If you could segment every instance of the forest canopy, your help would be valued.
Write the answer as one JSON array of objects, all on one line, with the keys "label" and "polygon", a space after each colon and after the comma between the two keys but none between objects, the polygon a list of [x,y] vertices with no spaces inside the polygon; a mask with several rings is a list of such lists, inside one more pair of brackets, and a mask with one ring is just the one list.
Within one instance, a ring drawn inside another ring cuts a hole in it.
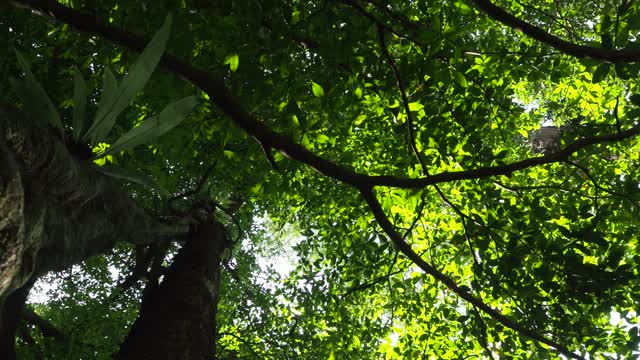
[{"label": "forest canopy", "polygon": [[0,74],[0,152],[0,359],[521,359],[631,359],[640,356],[640,230],[640,4],[634,0],[473,0],[449,1],[353,0],[91,1],[13,0],[0,5]]}]

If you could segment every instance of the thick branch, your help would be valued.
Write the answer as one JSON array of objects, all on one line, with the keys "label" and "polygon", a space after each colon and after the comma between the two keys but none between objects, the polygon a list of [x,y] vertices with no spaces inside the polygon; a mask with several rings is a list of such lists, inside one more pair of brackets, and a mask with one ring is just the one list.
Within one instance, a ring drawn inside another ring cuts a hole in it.
[{"label": "thick branch", "polygon": [[[590,145],[623,140],[638,135],[640,126],[614,134],[583,139],[552,155],[530,158],[510,164],[455,172],[445,172],[420,178],[405,178],[387,175],[373,176],[354,172],[347,168],[336,164],[315,154],[283,135],[276,132],[247,112],[239,102],[229,92],[221,80],[213,78],[208,74],[173,56],[165,55],[162,59],[163,66],[191,82],[207,93],[218,106],[232,119],[234,123],[267,147],[275,148],[285,155],[309,166],[322,174],[359,188],[367,188],[373,186],[388,186],[402,188],[423,188],[430,185],[459,180],[477,179],[500,175],[509,175],[516,171],[544,164],[553,163],[565,160],[574,153]],[[137,51],[142,50],[148,41],[144,38],[124,31],[95,23],[94,17],[85,15],[80,12],[64,6],[52,0],[16,0],[14,3],[28,6],[53,16],[81,30],[97,34],[114,42]]]},{"label": "thick branch", "polygon": [[196,226],[189,239],[176,256],[169,270],[160,284],[149,281],[145,290],[139,315],[122,345],[116,359],[124,360],[135,359],[210,359],[215,353],[217,304],[219,296],[221,255],[227,242],[225,228],[210,215],[207,221]]},{"label": "thick branch", "polygon": [[482,167],[477,169],[451,172],[444,172],[420,178],[403,178],[385,175],[377,176],[367,176],[368,183],[377,186],[386,186],[404,188],[422,188],[431,185],[461,180],[468,180],[486,178],[501,175],[510,175],[514,172],[541,165],[555,163],[565,161],[575,153],[592,145],[616,142],[635,137],[640,133],[640,124],[627,130],[617,133],[585,138],[579,140],[561,150],[551,154],[529,158],[509,164],[496,166]]},{"label": "thick branch", "polygon": [[426,273],[435,278],[460,297],[470,303],[490,316],[505,327],[512,329],[535,340],[550,346],[554,348],[566,356],[576,359],[584,359],[579,355],[575,354],[566,347],[552,340],[548,339],[532,330],[510,319],[485,303],[481,299],[477,298],[469,292],[461,287],[452,279],[429,264],[418,254],[409,245],[396,230],[385,214],[379,202],[371,189],[367,190],[362,190],[361,193],[373,213],[376,220],[398,249]]},{"label": "thick branch", "polygon": [[34,325],[40,329],[43,336],[47,337],[51,337],[57,340],[61,341],[65,339],[65,335],[49,321],[43,318],[32,310],[28,308],[25,308],[22,313],[22,319],[27,322]]},{"label": "thick branch", "polygon": [[[546,156],[530,158],[507,165],[480,168],[473,170],[449,172],[413,179],[390,176],[373,176],[357,173],[316,155],[283,135],[276,132],[247,112],[235,98],[230,94],[221,80],[213,78],[208,74],[175,57],[165,55],[161,63],[168,69],[185,78],[206,92],[217,105],[240,127],[266,147],[277,149],[284,154],[315,169],[320,173],[359,188],[381,226],[401,251],[427,273],[443,283],[459,296],[485,312],[501,324],[555,348],[566,355],[581,360],[581,356],[572,353],[565,347],[552,341],[509,319],[459,286],[451,279],[424,261],[400,236],[386,217],[372,191],[372,187],[380,185],[407,188],[420,188],[444,182],[460,180],[484,178],[499,175],[508,175],[513,172],[535,166],[563,161],[579,150],[591,145],[622,140],[638,135],[640,126],[614,134],[582,139],[560,151]],[[23,0],[14,2],[33,7],[51,15],[84,31],[88,31],[135,50],[139,51],[146,45],[147,40],[124,31],[96,24],[93,17],[88,16],[50,0]]]},{"label": "thick branch", "polygon": [[570,55],[580,58],[588,57],[615,63],[630,62],[636,62],[640,61],[640,50],[634,49],[624,50],[606,49],[576,44],[562,39],[549,33],[542,29],[518,18],[499,7],[495,5],[489,0],[471,0],[477,7],[492,18],[511,28],[520,30],[525,34],[539,41]]},{"label": "thick branch", "polygon": [[0,183],[0,219],[8,219],[0,222],[0,299],[21,286],[30,278],[49,271],[62,269],[112,248],[117,241],[128,241],[134,243],[146,243],[165,239],[163,235],[172,236],[188,231],[185,227],[173,227],[161,224],[152,217],[127,194],[120,191],[112,185],[112,179],[98,172],[89,165],[76,160],[52,133],[28,120],[16,108],[0,106],[0,178],[3,182],[17,178],[21,185],[10,187]]}]

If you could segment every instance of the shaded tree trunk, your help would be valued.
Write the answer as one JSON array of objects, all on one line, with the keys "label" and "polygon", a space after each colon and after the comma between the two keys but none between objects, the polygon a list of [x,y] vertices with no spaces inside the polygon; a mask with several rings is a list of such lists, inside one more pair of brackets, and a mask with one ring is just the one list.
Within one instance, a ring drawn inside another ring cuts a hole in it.
[{"label": "shaded tree trunk", "polygon": [[0,359],[7,360],[16,360],[15,344],[16,331],[20,322],[26,300],[34,281],[29,281],[29,282],[14,292],[7,298],[0,312]]},{"label": "shaded tree trunk", "polygon": [[[159,222],[145,211],[129,194],[119,191],[112,183],[112,179],[99,172],[92,163],[74,158],[57,136],[43,126],[23,115],[17,108],[0,105],[0,314],[13,313],[12,294],[25,285],[48,271],[61,270],[95,255],[101,254],[109,250],[120,240],[138,244],[167,240],[187,233],[186,226],[169,226]],[[10,317],[0,317],[0,328],[6,336],[13,327]],[[0,344],[0,354],[10,353],[14,345],[4,341]]]},{"label": "shaded tree trunk", "polygon": [[99,172],[91,162],[75,159],[60,140],[50,131],[24,116],[18,109],[0,105],[0,300],[28,281],[31,276],[54,270],[59,270],[111,249],[117,241],[128,241],[134,243],[146,243],[167,239],[163,235],[176,235],[176,231],[186,232],[184,228],[170,227],[159,222],[151,216],[128,195],[116,189],[112,184],[112,179]]},{"label": "shaded tree trunk", "polygon": [[226,235],[222,225],[213,219],[200,224],[178,254],[168,272],[160,284],[154,284],[151,280],[145,290],[139,316],[133,325],[116,358],[122,360],[147,359],[151,360],[172,359],[212,359],[215,355],[215,337],[217,305],[219,292],[221,257],[226,241]]}]

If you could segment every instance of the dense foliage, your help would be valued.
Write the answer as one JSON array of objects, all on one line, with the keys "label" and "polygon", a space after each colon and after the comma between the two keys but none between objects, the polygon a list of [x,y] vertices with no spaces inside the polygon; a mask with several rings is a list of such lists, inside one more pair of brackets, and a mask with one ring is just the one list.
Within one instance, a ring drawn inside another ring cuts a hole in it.
[{"label": "dense foliage", "polygon": [[[558,358],[559,354],[581,358],[633,358],[638,356],[640,292],[638,233],[640,201],[640,144],[637,139],[640,110],[640,4],[632,0],[578,1],[416,1],[342,0],[102,1],[60,1],[94,19],[98,25],[151,37],[170,12],[174,21],[166,52],[185,62],[178,66],[159,67],[142,92],[118,119],[113,131],[93,152],[106,147],[143,120],[177,99],[196,94],[202,103],[175,129],[150,144],[96,160],[99,165],[113,165],[155,180],[157,188],[120,180],[119,186],[152,212],[163,215],[172,196],[199,186],[199,196],[224,204],[243,203],[233,219],[221,213],[231,237],[240,239],[226,255],[218,317],[218,358],[223,359],[385,359]],[[119,286],[132,270],[133,248],[122,243],[109,253],[45,278],[54,284],[47,301],[30,306],[64,333],[64,340],[49,338],[32,326],[18,342],[24,358],[110,358],[133,321],[141,293],[136,286],[123,292]],[[62,18],[58,21],[21,7],[0,4],[0,47],[19,50],[31,63],[31,69],[58,108],[66,129],[72,129],[74,65],[80,69],[91,90],[89,111],[99,103],[104,73],[108,67],[121,79],[138,56],[124,40]],[[184,72],[182,65],[203,70],[213,79],[221,79],[237,103],[231,104]],[[0,57],[3,79],[21,74],[13,50]],[[9,83],[1,82],[0,101],[19,103]],[[283,135],[277,137],[244,119],[244,115]],[[16,1],[38,7],[50,1]],[[550,138],[540,129],[555,127]],[[292,270],[277,266],[292,261]]]}]

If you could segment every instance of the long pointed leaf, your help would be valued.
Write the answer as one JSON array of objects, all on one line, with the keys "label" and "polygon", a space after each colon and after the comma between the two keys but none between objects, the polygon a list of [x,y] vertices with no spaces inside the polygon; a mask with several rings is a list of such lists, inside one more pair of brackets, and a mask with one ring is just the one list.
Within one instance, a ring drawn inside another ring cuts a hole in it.
[{"label": "long pointed leaf", "polygon": [[85,141],[89,141],[91,145],[95,146],[100,141],[104,138],[98,135],[99,133],[105,136],[110,131],[113,124],[107,129],[104,129],[105,125],[106,124],[98,119],[104,119],[104,115],[112,105],[117,96],[118,90],[118,86],[117,81],[113,73],[109,67],[105,67],[103,81],[103,88],[101,97],[96,116],[90,128],[88,129],[83,138]]},{"label": "long pointed leaf", "polygon": [[74,93],[73,97],[74,105],[73,119],[72,123],[73,129],[73,140],[80,140],[84,126],[86,122],[86,113],[88,93],[88,89],[85,80],[80,71],[77,67],[74,67]]},{"label": "long pointed leaf", "polygon": [[146,84],[164,52],[169,37],[172,19],[169,14],[162,26],[138,58],[132,67],[131,71],[125,77],[118,88],[117,95],[110,103],[100,104],[94,123],[95,129],[92,129],[93,139],[104,139],[115,123],[117,117],[130,103]]},{"label": "long pointed leaf", "polygon": [[46,119],[53,127],[57,128],[62,132],[63,126],[56,108],[44,89],[34,76],[30,69],[30,65],[21,53],[15,49],[18,65],[25,74],[23,89],[17,91],[21,91],[24,98],[20,97],[25,106],[25,110],[35,119]]},{"label": "long pointed leaf", "polygon": [[187,115],[191,112],[198,102],[196,96],[190,96],[185,98],[178,100],[168,105],[161,111],[159,115],[146,119],[142,124],[132,129],[121,137],[110,147],[103,153],[100,156],[115,154],[124,149],[129,149],[142,144],[147,143],[154,139],[163,135],[172,129],[185,119]]},{"label": "long pointed leaf", "polygon": [[[14,92],[18,97],[25,105],[26,110],[28,111],[29,106],[26,105],[29,100],[34,97],[30,93],[25,81],[21,79],[13,78],[12,76],[9,80]],[[31,114],[30,114],[34,121],[36,125],[43,127],[49,125],[45,118]]]},{"label": "long pointed leaf", "polygon": [[163,197],[167,197],[169,193],[163,188],[152,178],[148,176],[134,172],[134,171],[119,167],[107,165],[96,167],[96,170],[104,174],[113,178],[134,182],[154,190],[159,193]]}]

